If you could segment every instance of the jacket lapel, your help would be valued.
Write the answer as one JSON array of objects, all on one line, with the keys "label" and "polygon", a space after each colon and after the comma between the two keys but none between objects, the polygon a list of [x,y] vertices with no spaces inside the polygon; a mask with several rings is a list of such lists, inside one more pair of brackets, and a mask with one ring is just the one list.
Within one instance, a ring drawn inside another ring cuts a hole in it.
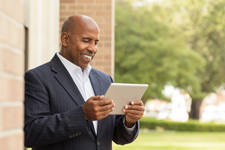
[{"label": "jacket lapel", "polygon": [[[56,54],[55,55],[51,61],[52,69],[56,74],[55,75],[56,80],[61,84],[74,101],[78,106],[83,105],[85,101],[84,100],[80,92],[66,68],[63,65]],[[99,95],[99,96],[103,94],[102,87],[101,79],[100,77],[95,70],[91,69],[89,76],[94,92],[96,96]],[[90,126],[93,133],[96,135],[92,121],[88,120]],[[99,121],[98,122],[98,132],[100,131],[102,119]]]},{"label": "jacket lapel", "polygon": [[93,89],[96,96],[99,96],[97,95],[101,96],[102,94],[102,85],[100,76],[98,75],[94,69],[91,69],[89,76]]},{"label": "jacket lapel", "polygon": [[76,85],[73,80],[66,68],[63,65],[56,54],[55,55],[51,61],[52,67],[52,71],[56,72],[55,76],[56,80],[60,83],[67,92],[78,106],[83,105],[85,101],[84,100]]},{"label": "jacket lapel", "polygon": [[[90,72],[89,76],[94,92],[97,97],[97,95],[101,96],[103,94],[102,85],[101,79],[100,77],[94,69],[93,68]],[[99,120],[98,122],[97,133],[98,133],[97,136],[101,130],[102,120]]]}]

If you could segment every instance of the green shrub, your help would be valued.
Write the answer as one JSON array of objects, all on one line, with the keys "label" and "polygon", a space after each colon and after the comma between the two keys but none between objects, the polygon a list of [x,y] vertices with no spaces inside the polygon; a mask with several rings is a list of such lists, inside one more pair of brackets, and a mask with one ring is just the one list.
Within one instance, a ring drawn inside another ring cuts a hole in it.
[{"label": "green shrub", "polygon": [[204,131],[221,132],[225,132],[225,124],[207,123],[202,123],[196,120],[191,120],[187,122],[175,122],[167,120],[159,120],[151,118],[143,118],[141,119],[140,120],[140,126],[141,128],[145,128],[154,130],[160,127],[161,128],[165,130],[183,131]]}]

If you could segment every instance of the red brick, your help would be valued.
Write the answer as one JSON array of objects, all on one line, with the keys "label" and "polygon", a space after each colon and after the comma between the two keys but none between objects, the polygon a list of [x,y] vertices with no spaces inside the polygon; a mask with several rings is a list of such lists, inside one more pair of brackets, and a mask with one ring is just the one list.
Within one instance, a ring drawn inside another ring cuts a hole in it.
[{"label": "red brick", "polygon": [[[2,107],[0,107],[0,133],[3,131],[3,121],[4,123],[2,112]],[[0,101],[0,106],[2,105]],[[1,145],[1,144],[0,143],[0,145]]]},{"label": "red brick", "polygon": [[60,10],[67,10],[67,5],[60,5]]},{"label": "red brick", "polygon": [[[11,9],[11,12],[13,12],[13,17],[20,23],[23,24],[24,22],[24,6],[23,2],[22,2],[18,0],[14,0],[14,5],[17,7],[13,7],[13,11]],[[10,5],[12,5],[11,3]]]},{"label": "red brick", "polygon": [[103,4],[111,4],[113,2],[110,0],[96,0],[96,3]]},{"label": "red brick", "polygon": [[94,57],[94,60],[100,60],[104,57],[102,55],[97,53]]},{"label": "red brick", "polygon": [[70,7],[69,5],[69,10],[84,10],[85,9],[84,5],[71,5]]},{"label": "red brick", "polygon": [[0,76],[0,90],[1,92],[0,97],[0,101],[7,101],[5,100],[14,101],[23,101],[24,97],[24,81],[22,81],[10,78],[2,77]]},{"label": "red brick", "polygon": [[4,121],[3,124],[3,129],[6,130],[12,129],[15,128],[22,128],[23,126],[24,119],[23,121],[24,112],[23,114],[24,110],[22,104],[21,106],[13,106],[3,107],[3,109],[2,113],[3,117],[2,117]]},{"label": "red brick", "polygon": [[99,66],[110,66],[111,64],[111,62],[109,61],[96,61],[95,64]]},{"label": "red brick", "polygon": [[12,101],[21,101],[21,103],[24,99],[24,80],[20,81],[22,80],[11,79],[10,81],[9,79],[9,89],[7,90],[11,90],[9,92],[8,99]]},{"label": "red brick", "polygon": [[1,17],[0,18],[0,33],[1,37],[0,35],[0,41],[6,43],[6,42],[9,43],[10,35],[9,37],[8,31],[10,30],[9,26],[9,22]]},{"label": "red brick", "polygon": [[96,16],[109,17],[111,17],[112,13],[107,11],[97,11],[96,14]]},{"label": "red brick", "polygon": [[92,18],[94,17],[94,13],[91,11],[77,11],[78,14],[82,15],[86,15]]},{"label": "red brick", "polygon": [[3,71],[4,69],[4,54],[2,49],[0,47],[0,70]]},{"label": "red brick", "polygon": [[95,64],[91,65],[92,67],[98,70],[103,71],[104,71],[104,67],[100,66],[99,66],[94,63]]},{"label": "red brick", "polygon": [[4,1],[6,0],[0,0],[0,10],[2,10],[4,6]]},{"label": "red brick", "polygon": [[16,47],[17,48],[21,49],[23,52],[24,48],[24,38],[20,38],[23,37],[24,37],[24,28],[20,28],[17,26],[13,24],[9,23],[8,26],[9,24],[8,29],[9,27],[8,35],[10,40],[7,40],[10,45],[11,43],[11,45]]},{"label": "red brick", "polygon": [[101,43],[101,38],[100,41],[98,44],[98,48],[101,48],[103,45],[102,41]]},{"label": "red brick", "polygon": [[24,28],[21,27],[21,28],[15,25],[0,17],[0,41],[11,45],[22,50],[24,49],[24,38],[20,38],[23,37],[24,37]]},{"label": "red brick", "polygon": [[111,24],[107,24],[103,23],[105,24],[99,24],[100,31],[102,29],[107,29],[111,28]]},{"label": "red brick", "polygon": [[21,75],[21,77],[24,73],[24,55],[20,54],[18,54],[9,50],[4,50],[4,68],[5,72],[12,73],[12,74]]},{"label": "red brick", "polygon": [[94,3],[94,0],[77,0],[78,5],[79,4],[83,3],[87,4]]},{"label": "red brick", "polygon": [[60,4],[63,3],[75,3],[76,0],[60,0]]},{"label": "red brick", "polygon": [[96,60],[95,65],[99,66],[103,66],[104,64],[105,63],[101,61],[97,61]]},{"label": "red brick", "polygon": [[109,29],[103,29],[103,34],[107,35],[111,35],[112,33],[111,28],[107,28]]},{"label": "red brick", "polygon": [[24,6],[23,2],[22,2],[18,0],[3,0],[5,1],[1,1],[0,6],[1,10],[11,17],[19,22],[19,23],[23,23],[24,21]]},{"label": "red brick", "polygon": [[[60,17],[60,22],[64,22],[66,20],[66,17]],[[60,27],[63,25],[60,23]],[[60,28],[61,29],[61,28]]]},{"label": "red brick", "polygon": [[66,19],[66,16],[64,20],[64,21],[60,23],[60,34],[61,32],[61,28],[63,24]]},{"label": "red brick", "polygon": [[108,11],[112,11],[112,6],[110,5],[105,5],[105,10]]},{"label": "red brick", "polygon": [[111,39],[111,36],[100,36],[100,39],[103,41],[111,41],[112,37]]},{"label": "red brick", "polygon": [[60,16],[62,17],[63,16],[67,18],[68,17],[75,14],[75,12],[73,11],[60,11]]},{"label": "red brick", "polygon": [[111,54],[107,54],[109,55],[105,55],[104,58],[104,59],[109,60],[111,59]]},{"label": "red brick", "polygon": [[105,19],[103,17],[93,16],[92,18],[94,19],[97,24],[101,23],[105,23],[104,22]]},{"label": "red brick", "polygon": [[98,11],[103,9],[104,7],[101,5],[87,5],[87,10],[98,10]]},{"label": "red brick", "polygon": [[24,150],[23,141],[24,137],[23,133],[20,133],[16,134],[2,138],[0,140],[0,149],[3,150]]},{"label": "red brick", "polygon": [[111,47],[111,43],[104,43],[104,47]]},{"label": "red brick", "polygon": [[110,74],[111,72],[111,66],[107,67],[106,68],[105,66],[104,71],[106,74]]},{"label": "red brick", "polygon": [[112,18],[106,17],[108,18],[104,18],[104,24],[112,26]]}]

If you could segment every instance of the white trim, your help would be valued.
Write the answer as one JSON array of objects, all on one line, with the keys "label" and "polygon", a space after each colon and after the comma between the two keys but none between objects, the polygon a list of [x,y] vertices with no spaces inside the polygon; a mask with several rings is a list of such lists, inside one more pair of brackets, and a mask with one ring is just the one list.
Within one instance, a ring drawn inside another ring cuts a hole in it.
[{"label": "white trim", "polygon": [[0,43],[0,48],[9,50],[18,54],[24,55],[24,50],[22,49],[17,48],[11,45],[12,44],[8,44],[1,42]]},{"label": "white trim", "polygon": [[0,9],[0,17],[1,17],[6,20],[13,24],[14,25],[15,25],[21,29],[25,28],[24,27],[24,25],[19,22],[15,19],[8,15],[2,11]]},{"label": "white trim", "polygon": [[[9,130],[0,132],[0,139],[5,137],[12,136],[16,136],[14,135],[23,133],[23,130],[21,129],[11,129],[13,130]],[[13,143],[12,142],[12,144],[13,144]]]},{"label": "white trim", "polygon": [[2,101],[1,100],[0,105],[1,103],[0,108],[3,107],[14,107],[23,106],[23,102],[15,102],[11,101],[13,102],[6,101]]},{"label": "white trim", "polygon": [[37,13],[38,11],[37,20],[37,32],[38,30],[37,35],[37,56],[38,54],[37,58],[38,58],[37,62],[38,64],[42,64],[42,6],[43,8],[42,4],[42,0],[38,0],[37,3]]}]

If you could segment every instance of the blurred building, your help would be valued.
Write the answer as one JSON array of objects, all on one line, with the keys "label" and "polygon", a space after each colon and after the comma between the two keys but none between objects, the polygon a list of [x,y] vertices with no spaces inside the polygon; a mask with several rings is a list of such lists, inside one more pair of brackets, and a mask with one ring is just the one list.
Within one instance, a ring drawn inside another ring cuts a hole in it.
[{"label": "blurred building", "polygon": [[225,122],[225,94],[219,93],[221,94],[212,93],[211,94],[204,98],[201,104],[200,109],[200,120],[204,122],[216,121],[217,122]]},{"label": "blurred building", "polygon": [[171,103],[170,103],[166,101],[155,99],[151,99],[153,100],[147,100],[145,104],[145,109],[144,116],[146,117],[150,117],[160,119],[164,119],[168,118],[169,115],[171,111]]},{"label": "blurred building", "polygon": [[0,0],[0,92],[1,90],[0,99],[0,150],[20,150],[24,149],[23,133],[24,111],[23,105],[24,95],[24,72],[27,70],[35,67],[49,61],[58,50],[59,52],[60,42],[60,29],[64,20],[70,15],[79,14],[87,15],[93,18],[99,25],[101,31],[100,34],[100,40],[98,53],[91,65],[95,68],[100,70],[112,76],[114,72],[114,0]]},{"label": "blurred building", "polygon": [[190,112],[191,108],[191,104],[192,100],[189,94],[185,92],[176,91],[175,90],[171,96],[171,102],[164,101],[156,99],[154,100],[150,100],[146,101],[145,106],[145,111],[144,116],[147,117],[151,117],[159,119],[169,119],[174,121],[185,122],[189,120],[189,116],[188,113]]}]

